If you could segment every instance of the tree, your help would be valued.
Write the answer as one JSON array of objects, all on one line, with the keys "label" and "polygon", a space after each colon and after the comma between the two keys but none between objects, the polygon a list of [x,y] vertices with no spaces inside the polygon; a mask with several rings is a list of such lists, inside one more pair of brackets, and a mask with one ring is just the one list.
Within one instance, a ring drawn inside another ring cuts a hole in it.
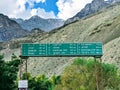
[{"label": "tree", "polygon": [[19,68],[18,67],[18,66],[20,63],[19,59],[14,60],[7,62],[6,62],[3,60],[4,56],[2,55],[0,55],[0,90],[13,90],[15,87],[15,81],[17,77],[17,73]]},{"label": "tree", "polygon": [[[93,59],[89,59],[89,60],[77,58],[77,60],[76,58],[72,65],[66,68],[62,76],[61,77],[61,84],[60,82],[57,86],[56,84],[55,90],[96,90],[96,74],[98,74],[98,77],[97,77],[99,85],[101,84],[100,82],[101,78],[100,80],[101,69],[102,67],[102,71],[103,77],[102,76],[103,82],[101,83],[103,83],[103,87],[107,90],[119,90],[120,88],[120,76],[118,72],[118,67],[117,69],[115,65],[114,65],[102,63],[102,65],[99,61],[95,62]],[[101,88],[100,86],[98,87]],[[97,69],[97,73],[96,71]],[[103,89],[99,89],[101,90]]]},{"label": "tree", "polygon": [[0,86],[1,90],[4,90],[5,86],[4,80],[5,76],[4,78],[5,68],[5,63],[3,59],[3,55],[0,55]]}]

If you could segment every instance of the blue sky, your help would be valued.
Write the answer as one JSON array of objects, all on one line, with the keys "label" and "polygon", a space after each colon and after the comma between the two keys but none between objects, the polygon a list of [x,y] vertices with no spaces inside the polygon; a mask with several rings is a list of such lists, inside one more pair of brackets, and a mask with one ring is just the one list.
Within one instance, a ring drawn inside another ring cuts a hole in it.
[{"label": "blue sky", "polygon": [[[20,18],[27,19],[31,17],[32,16],[37,15],[41,17],[46,19],[49,18],[57,18],[66,20],[67,19],[72,17],[78,13],[86,4],[91,2],[93,0],[2,0],[0,3],[0,13],[2,13],[10,17],[11,18]],[[6,6],[7,4],[7,8]]]},{"label": "blue sky", "polygon": [[32,8],[37,8],[35,9],[40,8],[46,9],[44,10],[47,12],[53,11],[55,15],[57,15],[59,10],[58,9],[56,3],[58,0],[46,0],[46,2],[42,3],[41,2],[37,3],[34,3],[34,7]]}]

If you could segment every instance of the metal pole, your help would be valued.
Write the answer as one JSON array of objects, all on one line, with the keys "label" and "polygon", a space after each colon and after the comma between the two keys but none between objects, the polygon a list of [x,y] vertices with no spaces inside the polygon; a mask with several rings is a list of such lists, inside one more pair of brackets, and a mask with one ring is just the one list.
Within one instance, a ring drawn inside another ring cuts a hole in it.
[{"label": "metal pole", "polygon": [[100,71],[101,69],[100,73],[101,71],[101,76],[100,80],[101,90],[104,90],[104,84],[103,75],[102,62],[102,58],[100,58]]},{"label": "metal pole", "polygon": [[99,90],[99,86],[98,77],[98,71],[96,63],[97,63],[96,58],[97,57],[94,57],[95,61],[95,73],[96,85],[96,90]]},{"label": "metal pole", "polygon": [[20,57],[20,81],[22,78],[21,74],[22,76],[22,69],[21,71],[22,67],[22,59]]},{"label": "metal pole", "polygon": [[28,79],[27,74],[27,58],[26,61],[26,81]]},{"label": "metal pole", "polygon": [[[29,58],[26,58],[26,80],[28,80],[27,71],[27,59]],[[27,90],[28,90],[28,88],[24,89]]]}]

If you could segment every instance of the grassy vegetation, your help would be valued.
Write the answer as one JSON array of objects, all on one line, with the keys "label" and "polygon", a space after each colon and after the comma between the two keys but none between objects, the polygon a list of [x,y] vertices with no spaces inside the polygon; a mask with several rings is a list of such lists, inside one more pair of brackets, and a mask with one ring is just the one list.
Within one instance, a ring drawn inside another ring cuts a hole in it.
[{"label": "grassy vegetation", "polygon": [[[50,78],[49,78],[44,75],[39,75],[35,77],[32,77],[30,73],[24,74],[23,74],[22,78],[23,80],[26,79],[26,75],[28,79],[28,84],[29,90],[99,90],[120,90],[120,75],[118,71],[118,68],[114,65],[110,64],[100,63],[99,60],[96,60],[96,62],[92,59],[87,60],[83,58],[78,58],[74,60],[73,64],[65,69],[63,74],[60,76],[56,76],[54,75]],[[3,57],[4,59],[3,55],[0,55],[0,89],[3,90],[17,90],[18,85],[18,81],[17,77],[18,67],[20,63],[19,59],[18,59],[13,53],[12,60],[8,62],[4,62]]]}]

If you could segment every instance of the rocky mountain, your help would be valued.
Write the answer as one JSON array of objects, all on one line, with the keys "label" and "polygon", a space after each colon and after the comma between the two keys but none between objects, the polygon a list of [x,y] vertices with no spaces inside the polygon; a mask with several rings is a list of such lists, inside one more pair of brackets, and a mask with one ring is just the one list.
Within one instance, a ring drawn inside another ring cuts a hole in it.
[{"label": "rocky mountain", "polygon": [[104,7],[106,7],[110,5],[115,3],[116,2],[120,2],[120,0],[93,0],[92,2],[88,4],[79,12],[74,16],[66,21],[65,24],[67,24],[75,21],[81,19],[79,18],[83,18],[96,12]]},{"label": "rocky mountain", "polygon": [[13,20],[17,22],[17,23],[21,23],[25,21],[24,20],[20,18],[16,19],[17,18],[10,18]]},{"label": "rocky mountain", "polygon": [[38,16],[32,16],[30,19],[26,20],[18,19],[14,19],[15,21],[21,25],[21,27],[25,29],[30,31],[31,30],[35,28],[38,28],[45,31],[49,31],[53,29],[57,28],[64,25],[64,21],[60,19],[44,19]]},{"label": "rocky mountain", "polygon": [[[32,36],[22,38],[20,39],[13,40],[13,41],[6,44],[9,46],[14,46],[16,42],[19,44],[19,48],[17,47],[13,49],[9,47],[6,47],[6,49],[1,50],[0,53],[5,53],[5,60],[9,60],[12,54],[13,53],[14,53],[19,56],[21,51],[20,47],[21,43],[22,42],[26,42],[30,39],[32,43],[57,43],[70,42],[74,43],[87,42],[102,42],[103,44],[103,54],[102,58],[103,62],[107,63],[111,63],[116,65],[119,69],[120,63],[120,11],[119,13],[120,7],[120,3],[115,3],[115,4],[108,7],[102,9],[91,16],[89,17],[83,18],[75,22],[64,26],[58,29],[53,30],[42,34],[42,37],[40,36],[41,34],[39,33],[36,34],[31,37]],[[71,64],[76,57],[29,57],[28,62],[28,72],[31,72],[33,76],[40,74],[45,74],[49,76],[56,74],[57,75],[61,74],[65,68]],[[24,71],[24,66],[23,68],[23,73]],[[3,46],[5,44],[4,42]]]},{"label": "rocky mountain", "polygon": [[118,2],[120,2],[120,0],[105,0],[105,2],[112,4]]},{"label": "rocky mountain", "polygon": [[0,14],[0,42],[3,41],[8,41],[12,39],[17,38],[24,36],[29,32],[21,28],[21,26],[16,22],[10,19],[6,16],[2,14]]}]

